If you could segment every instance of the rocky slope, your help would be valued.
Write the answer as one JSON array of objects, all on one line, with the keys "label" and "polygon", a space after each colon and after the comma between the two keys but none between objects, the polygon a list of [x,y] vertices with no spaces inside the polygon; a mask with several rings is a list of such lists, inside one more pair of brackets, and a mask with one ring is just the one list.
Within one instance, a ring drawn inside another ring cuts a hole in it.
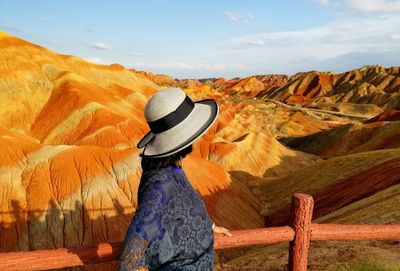
[{"label": "rocky slope", "polygon": [[[232,229],[253,228],[287,223],[291,195],[296,191],[313,195],[316,202],[314,220],[332,223],[400,223],[397,213],[400,152],[398,107],[400,99],[400,71],[398,67],[388,68],[369,66],[340,74],[315,72],[306,72],[293,75],[260,75],[231,79],[217,78],[176,80],[168,76],[125,68],[119,65],[98,65],[87,62],[77,57],[62,55],[0,31],[0,183],[0,251],[26,250],[91,245],[122,240],[136,207],[136,196],[141,170],[136,142],[149,130],[143,115],[144,104],[157,91],[168,86],[180,86],[194,101],[212,97],[220,105],[220,114],[216,122],[204,136],[193,144],[194,150],[183,162],[183,167],[193,185],[204,198],[208,212],[217,224]],[[400,254],[394,243],[367,243],[364,247],[354,244],[336,243],[312,246],[311,270],[322,270],[350,260],[347,255],[360,255],[360,261],[370,256],[379,262],[390,254],[398,259]],[[216,261],[223,264],[226,270],[282,270],[288,257],[282,245],[216,252]],[[85,267],[91,270],[109,270],[115,267],[115,263]],[[375,214],[373,219],[365,214]]]},{"label": "rocky slope", "polygon": [[[272,180],[267,178],[253,178],[251,184],[256,195],[265,203],[262,212],[266,217],[267,225],[287,225],[290,214],[290,199],[292,194],[296,192],[311,194],[315,202],[314,206],[313,223],[362,224],[400,224],[400,213],[398,208],[400,200],[400,149],[392,149],[358,153],[329,159],[290,173],[284,177]],[[376,241],[313,241],[310,245],[308,270],[335,270],[340,266],[348,268],[349,265],[371,263],[387,269],[381,270],[397,270],[400,265],[400,255],[399,244],[398,240]],[[250,247],[241,254],[234,257],[226,257],[221,270],[284,270],[287,266],[288,242],[274,245]]]},{"label": "rocky slope", "polygon": [[[143,109],[146,102],[160,87],[141,75],[118,65],[107,66],[91,64],[76,57],[61,55],[4,33],[0,33],[0,96],[0,146],[2,153],[0,160],[0,193],[1,197],[0,242],[2,251],[93,245],[99,242],[122,240],[136,206],[136,193],[141,170],[136,144],[148,129],[143,116]],[[244,184],[233,181],[224,168],[203,158],[196,149],[185,161],[184,167],[195,187],[204,197],[210,213],[216,222],[230,228],[258,227],[263,225],[263,219],[258,211],[260,205]],[[235,219],[227,213],[233,208],[242,219]],[[198,170],[199,163],[204,170]]]},{"label": "rocky slope", "polygon": [[[72,56],[61,55],[0,31],[0,146],[2,153],[0,160],[0,251],[8,251],[94,245],[100,242],[110,242],[121,241],[136,207],[136,194],[141,171],[139,153],[135,146],[138,141],[148,130],[143,114],[145,103],[164,84],[173,85],[170,78],[129,70],[119,65],[96,65]],[[248,134],[247,126],[242,126],[234,118],[247,107],[245,103],[231,101],[219,93],[215,93],[209,86],[193,84],[197,88],[185,89],[194,101],[203,97],[216,99],[222,108],[217,123],[194,145],[194,151],[184,161],[183,167],[194,186],[204,198],[211,217],[217,224],[233,229],[262,227],[265,221],[260,213],[261,203],[250,191],[246,182],[232,177],[229,171],[239,169],[260,176],[273,167],[277,172],[314,162],[317,157],[288,149],[273,138],[267,130],[258,129]],[[95,270],[109,270],[112,264],[98,265]],[[236,131],[233,139],[230,131]],[[235,138],[243,136],[243,141]]]},{"label": "rocky slope", "polygon": [[281,87],[271,90],[267,89],[257,95],[261,98],[265,97],[291,103],[308,103],[312,102],[321,103],[335,103],[372,104],[376,105],[384,109],[395,109],[399,107],[400,95],[398,91],[400,87],[400,76],[399,67],[385,68],[381,66],[366,66],[362,68],[339,74],[315,72],[301,73],[291,76],[286,84]]},{"label": "rocky slope", "polygon": [[282,140],[287,146],[306,152],[318,155],[325,158],[333,157],[351,153],[362,152],[373,150],[400,148],[400,121],[391,121],[389,122],[371,122],[363,124],[360,123],[348,124],[328,130],[319,132],[308,136],[291,138]]}]

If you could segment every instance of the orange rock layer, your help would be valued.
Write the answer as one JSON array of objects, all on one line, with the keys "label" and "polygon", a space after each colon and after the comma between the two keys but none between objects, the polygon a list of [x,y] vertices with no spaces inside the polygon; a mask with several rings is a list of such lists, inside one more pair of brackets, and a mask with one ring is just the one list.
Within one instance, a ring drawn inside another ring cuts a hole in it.
[{"label": "orange rock layer", "polygon": [[[316,213],[318,217],[329,219],[330,213],[337,214],[367,197],[392,189],[398,181],[399,153],[399,132],[398,112],[383,110],[399,108],[400,69],[395,67],[386,69],[379,66],[369,66],[340,74],[315,72],[299,73],[292,76],[280,75],[259,75],[228,80],[223,78],[175,80],[168,76],[126,69],[120,65],[96,65],[72,56],[61,55],[13,36],[0,32],[0,168],[0,251],[23,250],[91,245],[101,242],[121,241],[136,209],[137,190],[141,174],[139,151],[136,147],[138,140],[149,130],[143,115],[144,105],[154,93],[166,86],[180,86],[194,101],[207,98],[215,99],[221,109],[216,123],[193,146],[193,153],[183,160],[183,167],[194,187],[204,198],[208,212],[217,224],[232,229],[260,228],[266,222],[273,225],[285,223],[291,194],[301,192],[313,194],[318,202]],[[110,270],[113,264],[108,264],[87,269]],[[361,184],[363,189],[354,189]]]}]

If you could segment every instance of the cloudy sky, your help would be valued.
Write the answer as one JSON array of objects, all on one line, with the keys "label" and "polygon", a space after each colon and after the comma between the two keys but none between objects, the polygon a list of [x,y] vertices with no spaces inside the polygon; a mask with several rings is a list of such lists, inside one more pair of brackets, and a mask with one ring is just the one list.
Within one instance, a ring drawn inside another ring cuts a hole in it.
[{"label": "cloudy sky", "polygon": [[231,77],[258,74],[280,73],[291,74],[301,71],[315,70],[340,72],[367,65],[400,66],[400,0],[242,0],[213,0],[195,1],[173,0],[98,1],[93,0],[79,1],[43,1],[0,0],[0,29],[63,54],[75,55],[92,62],[103,64],[120,63],[126,67],[166,74],[179,78]]}]

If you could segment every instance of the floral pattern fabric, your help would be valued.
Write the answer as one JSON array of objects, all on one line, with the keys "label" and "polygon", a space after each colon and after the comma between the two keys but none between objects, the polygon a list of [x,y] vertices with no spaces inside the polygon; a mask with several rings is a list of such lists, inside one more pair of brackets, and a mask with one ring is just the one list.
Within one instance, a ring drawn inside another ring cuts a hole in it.
[{"label": "floral pattern fabric", "polygon": [[138,207],[129,227],[122,248],[119,266],[121,271],[139,270],[144,267],[150,270],[202,270],[206,271],[213,270],[214,252],[213,246],[214,242],[212,226],[212,222],[206,210],[203,200],[190,183],[181,168],[171,166],[169,167],[147,171],[142,174],[138,191]]}]

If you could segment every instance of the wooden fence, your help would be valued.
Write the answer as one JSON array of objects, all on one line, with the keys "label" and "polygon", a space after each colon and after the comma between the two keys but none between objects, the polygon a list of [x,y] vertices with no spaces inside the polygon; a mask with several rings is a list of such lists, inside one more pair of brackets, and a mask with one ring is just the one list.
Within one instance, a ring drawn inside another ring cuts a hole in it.
[{"label": "wooden fence", "polygon": [[[294,194],[292,200],[290,226],[261,228],[248,230],[239,230],[231,231],[233,237],[215,234],[214,249],[222,249],[246,246],[260,244],[272,244],[282,242],[290,242],[289,251],[289,271],[303,271],[307,270],[307,263],[308,251],[310,240],[379,240],[396,239],[400,240],[400,225],[349,225],[327,224],[311,224],[314,200],[311,196],[303,194]],[[121,243],[100,244],[95,247],[83,248],[64,248],[49,250],[41,250],[22,252],[16,252],[0,253],[0,270],[39,270],[61,268],[113,261],[117,260],[120,250]]]}]

